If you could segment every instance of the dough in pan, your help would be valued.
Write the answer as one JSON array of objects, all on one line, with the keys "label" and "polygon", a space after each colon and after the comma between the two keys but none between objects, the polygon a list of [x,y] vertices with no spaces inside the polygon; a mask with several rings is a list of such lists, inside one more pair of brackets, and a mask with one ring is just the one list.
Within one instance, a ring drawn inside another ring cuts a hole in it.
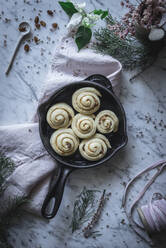
[{"label": "dough in pan", "polygon": [[68,104],[64,103],[59,103],[54,105],[48,110],[47,115],[47,117],[46,118],[48,123],[53,129],[66,128],[71,124],[72,119],[74,116],[74,112],[73,110]]},{"label": "dough in pan", "polygon": [[99,97],[101,97],[101,95],[99,91],[92,87],[85,87],[80,89],[76,91],[75,91],[72,97],[72,104],[74,109],[80,113],[88,115],[96,112],[100,107],[100,101]]},{"label": "dough in pan", "polygon": [[68,129],[61,129],[57,130],[52,134],[50,139],[50,143],[55,152],[62,156],[68,156],[74,154],[77,149],[79,145],[79,140],[71,128],[66,128]]},{"label": "dough in pan", "polygon": [[95,120],[96,126],[99,132],[103,133],[103,134],[112,132],[116,132],[118,129],[119,121],[117,117],[114,112],[113,112],[109,110],[105,110],[100,112],[99,111],[98,115],[97,115]]},{"label": "dough in pan", "polygon": [[72,129],[76,135],[80,138],[85,139],[85,138],[89,138],[95,134],[96,130],[96,125],[92,117],[87,115],[78,114],[73,118],[72,125]]},{"label": "dough in pan", "polygon": [[104,157],[106,153],[108,148],[111,148],[111,146],[108,140],[104,135],[96,133],[93,137],[89,138],[91,139],[86,139],[81,142],[79,146],[79,150],[82,156],[86,159],[90,161],[97,161]]}]

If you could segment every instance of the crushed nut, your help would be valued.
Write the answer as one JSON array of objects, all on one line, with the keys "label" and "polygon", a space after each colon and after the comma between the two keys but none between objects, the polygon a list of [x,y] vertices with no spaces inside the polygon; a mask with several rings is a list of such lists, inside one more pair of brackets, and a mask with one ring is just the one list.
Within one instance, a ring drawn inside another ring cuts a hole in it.
[{"label": "crushed nut", "polygon": [[40,29],[40,25],[41,24],[37,23],[35,25],[37,29]]},{"label": "crushed nut", "polygon": [[29,52],[30,48],[28,44],[25,44],[24,46],[24,50],[27,52]]},{"label": "crushed nut", "polygon": [[53,16],[53,11],[51,10],[47,10],[48,15]]},{"label": "crushed nut", "polygon": [[46,23],[44,21],[40,21],[41,26],[46,27]]},{"label": "crushed nut", "polygon": [[55,30],[58,26],[58,24],[57,23],[53,23],[52,26]]},{"label": "crushed nut", "polygon": [[37,36],[34,36],[34,40],[37,45],[39,41],[40,41]]},{"label": "crushed nut", "polygon": [[35,23],[37,24],[39,21],[39,17],[37,15],[34,20]]}]

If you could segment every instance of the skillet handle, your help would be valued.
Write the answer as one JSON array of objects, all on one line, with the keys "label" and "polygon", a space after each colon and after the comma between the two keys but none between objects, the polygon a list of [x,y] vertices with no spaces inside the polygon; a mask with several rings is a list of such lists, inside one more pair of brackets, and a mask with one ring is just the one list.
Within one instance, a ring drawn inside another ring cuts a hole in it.
[{"label": "skillet handle", "polygon": [[113,90],[112,85],[109,79],[106,77],[102,75],[98,74],[94,74],[85,79],[86,80],[97,83],[105,87],[113,93],[114,93]]},{"label": "skillet handle", "polygon": [[56,214],[58,210],[61,203],[62,198],[64,190],[65,183],[68,176],[73,170],[72,168],[68,168],[64,167],[61,165],[58,170],[58,175],[53,175],[51,180],[49,190],[43,203],[41,211],[43,217],[49,219],[53,218]]}]

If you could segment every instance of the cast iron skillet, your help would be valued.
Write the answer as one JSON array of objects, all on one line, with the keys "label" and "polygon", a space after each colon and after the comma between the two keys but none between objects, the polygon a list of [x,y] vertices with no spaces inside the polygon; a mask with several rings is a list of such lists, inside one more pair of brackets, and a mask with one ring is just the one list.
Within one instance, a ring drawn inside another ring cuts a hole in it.
[{"label": "cast iron skillet", "polygon": [[[127,142],[126,123],[126,119],[124,110],[119,100],[115,95],[112,89],[112,86],[109,80],[105,77],[101,75],[92,75],[84,80],[79,82],[72,83],[59,89],[45,102],[40,105],[38,109],[39,121],[39,130],[41,139],[45,148],[51,156],[55,159],[57,164],[59,168],[57,176],[53,175],[50,185],[48,193],[45,199],[41,210],[43,217],[50,219],[56,215],[62,199],[64,188],[65,183],[68,176],[73,170],[77,169],[90,168],[102,164],[108,160],[120,149],[125,146]],[[50,139],[51,135],[55,130],[51,128],[48,124],[46,120],[46,115],[49,108],[53,105],[60,102],[64,102],[72,106],[72,95],[74,92],[83,87],[93,87],[100,91],[102,95],[101,99],[101,106],[98,112],[107,109],[112,110],[116,114],[119,119],[119,130],[115,133],[111,133],[106,135],[109,140],[112,147],[111,149],[108,149],[107,153],[101,160],[97,161],[87,161],[80,155],[78,149],[75,154],[67,157],[63,157],[57,154],[52,148],[50,144]],[[50,210],[50,205],[52,206]]]}]

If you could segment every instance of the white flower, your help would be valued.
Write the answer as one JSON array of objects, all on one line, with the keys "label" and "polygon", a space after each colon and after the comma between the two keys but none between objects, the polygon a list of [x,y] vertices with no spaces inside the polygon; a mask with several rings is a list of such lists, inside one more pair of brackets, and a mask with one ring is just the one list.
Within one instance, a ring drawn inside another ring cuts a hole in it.
[{"label": "white flower", "polygon": [[91,14],[87,14],[87,16],[82,19],[82,25],[86,26],[84,27],[89,27],[89,28],[93,26],[94,26],[95,23],[100,19],[100,15]]},{"label": "white flower", "polygon": [[74,13],[71,18],[67,26],[68,31],[71,31],[77,28],[77,26],[81,23],[82,19],[82,15],[79,13]]},{"label": "white flower", "polygon": [[84,17],[82,20],[82,25],[86,27],[90,27],[90,21],[88,17]]},{"label": "white flower", "polygon": [[100,19],[100,15],[92,14],[87,14],[87,17],[90,19],[91,23],[94,23]]}]

